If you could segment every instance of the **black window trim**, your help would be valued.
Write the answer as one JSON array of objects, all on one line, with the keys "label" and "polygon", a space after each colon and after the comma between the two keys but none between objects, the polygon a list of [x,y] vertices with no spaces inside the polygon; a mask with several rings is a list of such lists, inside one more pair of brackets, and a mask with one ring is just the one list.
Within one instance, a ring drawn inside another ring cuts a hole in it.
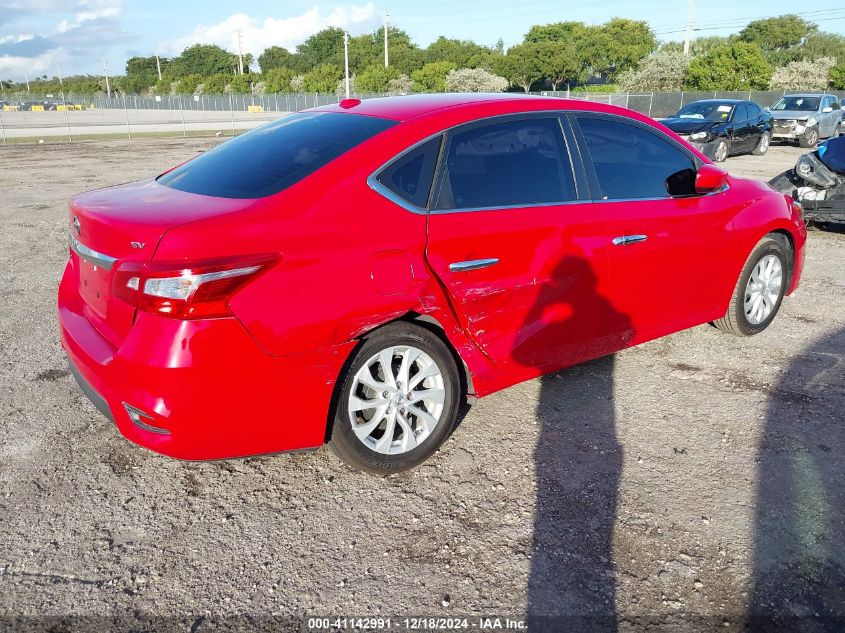
[{"label": "black window trim", "polygon": [[602,120],[612,120],[639,128],[669,143],[688,156],[693,162],[696,171],[704,164],[702,160],[673,138],[635,119],[615,114],[590,111],[574,111],[566,113],[569,118],[582,159],[583,168],[586,171],[591,193],[591,202],[604,204],[626,202],[641,202],[675,200],[685,198],[699,198],[722,193],[728,189],[729,185],[715,191],[704,194],[695,194],[688,196],[670,196],[667,191],[666,196],[645,198],[626,198],[606,199],[602,197],[599,181],[594,169],[585,138],[576,119],[583,118],[590,118]]},{"label": "black window trim", "polygon": [[[589,202],[580,154],[573,152],[571,132],[567,135],[568,121],[563,120],[568,111],[561,109],[557,110],[527,111],[494,115],[459,124],[430,135],[414,143],[376,169],[367,179],[367,183],[371,189],[408,211],[419,215],[461,213],[527,208],[554,207]],[[443,170],[443,162],[450,145],[451,135],[469,129],[495,124],[502,121],[515,120],[527,120],[533,118],[556,119],[560,128],[561,139],[566,151],[576,192],[576,199],[566,201],[436,210],[432,206],[441,185]],[[427,203],[425,208],[417,207],[393,192],[378,181],[378,177],[396,161],[434,138],[443,135]]]}]

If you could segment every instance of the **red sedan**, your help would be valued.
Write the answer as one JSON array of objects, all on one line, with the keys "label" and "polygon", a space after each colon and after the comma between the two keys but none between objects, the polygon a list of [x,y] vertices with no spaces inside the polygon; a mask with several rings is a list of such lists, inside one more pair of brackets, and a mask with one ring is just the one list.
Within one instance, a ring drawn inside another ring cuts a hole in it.
[{"label": "red sedan", "polygon": [[594,103],[512,95],[428,95],[345,102],[284,117],[229,141],[160,176],[78,195],[70,202],[70,256],[59,290],[60,337],[82,388],[127,438],[155,451],[183,459],[213,459],[316,447],[326,442],[348,465],[381,474],[413,467],[433,453],[452,430],[462,398],[486,395],[510,385],[708,321],[733,334],[754,335],[772,323],[784,296],[797,288],[803,265],[806,233],[799,206],[760,182],[731,177],[658,123],[629,110]]}]

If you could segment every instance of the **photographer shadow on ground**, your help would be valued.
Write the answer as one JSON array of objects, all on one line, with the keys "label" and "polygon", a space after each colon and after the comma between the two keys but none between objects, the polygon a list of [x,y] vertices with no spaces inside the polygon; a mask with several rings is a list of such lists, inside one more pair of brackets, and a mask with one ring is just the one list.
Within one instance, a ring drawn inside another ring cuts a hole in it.
[{"label": "photographer shadow on ground", "polygon": [[[535,455],[537,487],[531,568],[528,585],[528,622],[531,631],[612,631],[616,629],[614,568],[612,544],[623,452],[616,436],[614,402],[614,356],[606,356],[542,377],[537,412],[540,429]],[[541,287],[512,352],[514,361],[546,372],[548,368],[605,354],[625,338],[633,336],[631,322],[598,293],[596,273],[584,258],[566,257],[557,264],[549,282]]]},{"label": "photographer shadow on ground", "polygon": [[754,536],[753,588],[746,625],[748,630],[757,632],[796,631],[845,631],[845,438],[845,328],[815,342],[794,358],[770,394],[765,426],[759,449],[759,465]]}]

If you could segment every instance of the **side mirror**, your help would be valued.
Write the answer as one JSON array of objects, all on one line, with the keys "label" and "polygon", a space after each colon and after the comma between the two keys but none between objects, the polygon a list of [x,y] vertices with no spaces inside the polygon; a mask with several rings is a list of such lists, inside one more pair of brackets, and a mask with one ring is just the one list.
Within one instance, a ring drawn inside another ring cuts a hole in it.
[{"label": "side mirror", "polygon": [[823,107],[822,113],[829,113],[833,111],[833,108],[829,106],[824,108]]},{"label": "side mirror", "polygon": [[696,193],[701,194],[711,193],[720,189],[726,184],[728,175],[726,171],[711,164],[704,164],[698,170],[695,177],[695,189]]}]

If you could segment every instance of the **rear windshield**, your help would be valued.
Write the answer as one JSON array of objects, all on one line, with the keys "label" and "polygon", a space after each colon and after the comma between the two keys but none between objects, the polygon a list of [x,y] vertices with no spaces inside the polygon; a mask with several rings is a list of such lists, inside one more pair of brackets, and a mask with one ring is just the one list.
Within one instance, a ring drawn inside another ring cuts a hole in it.
[{"label": "rear windshield", "polygon": [[158,183],[177,190],[214,197],[235,198],[258,198],[274,194],[294,184],[355,146],[397,123],[386,119],[347,113],[316,113],[312,112],[289,115],[230,140],[159,177]]}]

